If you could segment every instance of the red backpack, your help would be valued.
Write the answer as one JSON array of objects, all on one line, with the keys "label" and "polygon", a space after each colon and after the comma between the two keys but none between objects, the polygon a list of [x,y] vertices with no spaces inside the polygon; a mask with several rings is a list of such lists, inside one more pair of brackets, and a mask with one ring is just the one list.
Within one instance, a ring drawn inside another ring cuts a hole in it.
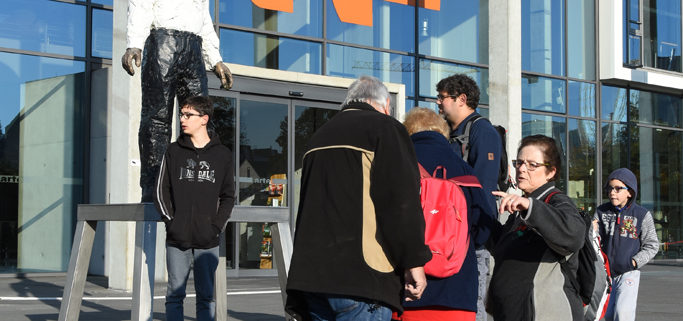
[{"label": "red backpack", "polygon": [[[442,278],[458,273],[465,259],[469,245],[470,238],[468,220],[468,206],[461,186],[481,188],[481,185],[475,176],[471,175],[462,176],[446,179],[446,169],[439,165],[431,176],[420,163],[421,189],[420,195],[425,221],[425,244],[429,246],[432,253],[432,258],[424,267],[426,275]],[[441,169],[443,174],[441,178],[437,176],[437,172]]]}]

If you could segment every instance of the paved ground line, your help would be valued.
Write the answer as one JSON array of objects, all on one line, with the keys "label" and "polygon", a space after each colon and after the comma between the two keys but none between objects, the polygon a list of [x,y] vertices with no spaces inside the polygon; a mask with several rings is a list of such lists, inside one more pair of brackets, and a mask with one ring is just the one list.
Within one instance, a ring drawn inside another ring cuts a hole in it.
[{"label": "paved ground line", "polygon": [[[63,299],[60,297],[0,297],[0,302],[5,301],[60,301]],[[282,292],[279,290],[269,290],[265,291],[249,291],[227,292],[227,296],[251,295],[266,294],[278,294]],[[113,301],[128,300],[132,300],[132,297],[84,297],[83,300],[86,301]],[[161,299],[165,299],[165,296],[154,296],[155,300]],[[187,297],[191,298],[196,296],[196,294],[188,294]]]}]

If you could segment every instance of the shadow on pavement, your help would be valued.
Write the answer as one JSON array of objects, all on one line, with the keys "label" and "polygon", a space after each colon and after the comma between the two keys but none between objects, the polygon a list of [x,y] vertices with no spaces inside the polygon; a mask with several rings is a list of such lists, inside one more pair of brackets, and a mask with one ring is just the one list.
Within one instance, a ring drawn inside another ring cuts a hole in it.
[{"label": "shadow on pavement", "polygon": [[237,320],[242,321],[281,321],[285,319],[282,316],[270,314],[259,313],[239,312],[228,309],[228,317],[229,321]]}]

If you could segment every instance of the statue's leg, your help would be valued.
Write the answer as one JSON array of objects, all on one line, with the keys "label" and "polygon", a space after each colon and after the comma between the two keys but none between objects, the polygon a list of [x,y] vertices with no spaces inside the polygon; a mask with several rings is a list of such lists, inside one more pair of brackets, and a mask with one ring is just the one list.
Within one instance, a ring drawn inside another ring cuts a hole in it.
[{"label": "statue's leg", "polygon": [[150,34],[145,45],[142,70],[142,111],[138,139],[141,163],[141,174],[140,185],[142,189],[142,202],[152,202],[154,189],[159,170],[159,166],[170,140],[175,93],[175,76],[173,67],[176,63],[175,58],[175,41],[169,40],[173,36],[165,33],[161,30],[153,30]]},{"label": "statue's leg", "polygon": [[178,65],[182,67],[177,70],[178,77],[177,96],[179,101],[183,101],[188,98],[194,96],[208,96],[207,76],[201,49],[202,44],[200,36],[190,35],[186,39],[184,51],[186,53],[179,58],[183,61]]}]

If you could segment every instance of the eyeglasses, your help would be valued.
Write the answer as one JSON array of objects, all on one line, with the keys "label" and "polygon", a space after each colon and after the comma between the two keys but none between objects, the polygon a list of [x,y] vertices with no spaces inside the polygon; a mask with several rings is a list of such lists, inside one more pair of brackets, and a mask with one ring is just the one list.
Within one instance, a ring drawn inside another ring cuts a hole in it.
[{"label": "eyeglasses", "polygon": [[198,116],[200,117],[204,115],[200,114],[196,114],[187,112],[180,112],[179,115],[180,118],[183,119],[189,119],[193,116]]},{"label": "eyeglasses", "polygon": [[443,101],[447,98],[452,98],[454,99],[458,97],[457,95],[445,95],[437,94],[437,101]]},{"label": "eyeglasses", "polygon": [[624,186],[607,186],[605,187],[605,191],[606,193],[610,193],[613,191],[617,192],[618,193],[622,190],[628,190],[628,187]]},{"label": "eyeglasses", "polygon": [[544,166],[550,166],[550,164],[548,163],[539,163],[534,161],[530,161],[518,159],[511,161],[513,166],[517,169],[519,169],[522,165],[526,165],[527,170],[530,171],[534,171],[538,168]]}]

